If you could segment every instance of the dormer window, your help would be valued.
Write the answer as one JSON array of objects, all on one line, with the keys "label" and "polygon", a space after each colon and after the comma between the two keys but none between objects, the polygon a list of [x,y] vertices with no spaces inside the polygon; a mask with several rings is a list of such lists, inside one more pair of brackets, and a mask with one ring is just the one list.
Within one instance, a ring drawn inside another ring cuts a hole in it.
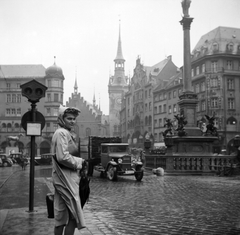
[{"label": "dormer window", "polygon": [[227,50],[228,52],[232,52],[233,50],[233,43],[232,42],[228,44],[227,45]]},{"label": "dormer window", "polygon": [[218,51],[218,43],[214,42],[213,45],[213,51]]}]

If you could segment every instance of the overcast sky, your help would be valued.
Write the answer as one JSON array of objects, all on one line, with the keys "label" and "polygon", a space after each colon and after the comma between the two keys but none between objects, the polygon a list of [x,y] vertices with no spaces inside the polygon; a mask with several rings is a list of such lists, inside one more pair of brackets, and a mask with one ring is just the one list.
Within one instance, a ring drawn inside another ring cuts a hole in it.
[{"label": "overcast sky", "polygon": [[[64,105],[73,92],[74,82],[77,75],[78,89],[85,100],[92,103],[94,90],[97,102],[105,114],[109,114],[108,88],[109,75],[114,75],[114,61],[117,51],[119,28],[119,18],[121,22],[121,35],[123,56],[125,60],[125,73],[132,76],[138,54],[145,66],[153,66],[171,54],[174,63],[179,67],[183,65],[183,30],[179,22],[182,16],[181,0],[0,0],[0,64],[41,64],[46,68],[52,65],[56,55],[56,64],[62,68],[65,77],[64,94]],[[224,26],[240,28],[240,0],[192,0],[189,12],[194,19],[191,28],[191,49],[194,48],[201,36],[219,26]]]}]

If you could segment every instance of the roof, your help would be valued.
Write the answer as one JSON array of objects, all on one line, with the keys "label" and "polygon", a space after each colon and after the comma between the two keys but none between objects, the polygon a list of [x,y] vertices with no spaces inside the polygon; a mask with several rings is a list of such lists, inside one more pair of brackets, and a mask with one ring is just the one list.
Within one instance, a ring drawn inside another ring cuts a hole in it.
[{"label": "roof", "polygon": [[203,47],[210,49],[213,42],[217,42],[220,43],[219,47],[219,51],[225,51],[226,45],[231,42],[239,45],[240,43],[240,29],[238,28],[226,27],[220,26],[202,36],[196,45],[193,51],[200,49]]},{"label": "roof", "polygon": [[45,72],[46,70],[44,66],[40,64],[36,65],[0,65],[0,78],[25,78],[29,77],[34,78],[41,77],[45,77]]}]

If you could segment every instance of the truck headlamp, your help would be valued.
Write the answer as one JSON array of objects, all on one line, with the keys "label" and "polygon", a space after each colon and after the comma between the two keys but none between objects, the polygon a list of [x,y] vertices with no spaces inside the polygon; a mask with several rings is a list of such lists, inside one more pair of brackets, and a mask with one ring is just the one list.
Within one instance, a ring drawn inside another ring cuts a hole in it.
[{"label": "truck headlamp", "polygon": [[120,164],[122,163],[122,159],[120,157],[118,160],[119,165]]}]

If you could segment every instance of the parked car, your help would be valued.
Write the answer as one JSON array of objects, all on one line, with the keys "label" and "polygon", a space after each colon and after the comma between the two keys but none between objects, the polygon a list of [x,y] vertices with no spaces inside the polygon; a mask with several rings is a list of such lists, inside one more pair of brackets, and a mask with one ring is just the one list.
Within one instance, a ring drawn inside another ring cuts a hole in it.
[{"label": "parked car", "polygon": [[7,154],[0,154],[0,158],[2,161],[2,166],[4,167],[8,167],[6,166],[11,167],[13,164],[13,162],[10,157],[7,156]]},{"label": "parked car", "polygon": [[52,158],[53,154],[49,153],[45,153],[47,154],[43,154],[40,156],[35,157],[35,161],[36,165],[51,165],[52,163]]},{"label": "parked car", "polygon": [[11,153],[9,156],[13,162],[13,163],[17,163],[18,161],[18,159],[22,158],[23,154],[19,152],[15,152],[17,153]]}]

